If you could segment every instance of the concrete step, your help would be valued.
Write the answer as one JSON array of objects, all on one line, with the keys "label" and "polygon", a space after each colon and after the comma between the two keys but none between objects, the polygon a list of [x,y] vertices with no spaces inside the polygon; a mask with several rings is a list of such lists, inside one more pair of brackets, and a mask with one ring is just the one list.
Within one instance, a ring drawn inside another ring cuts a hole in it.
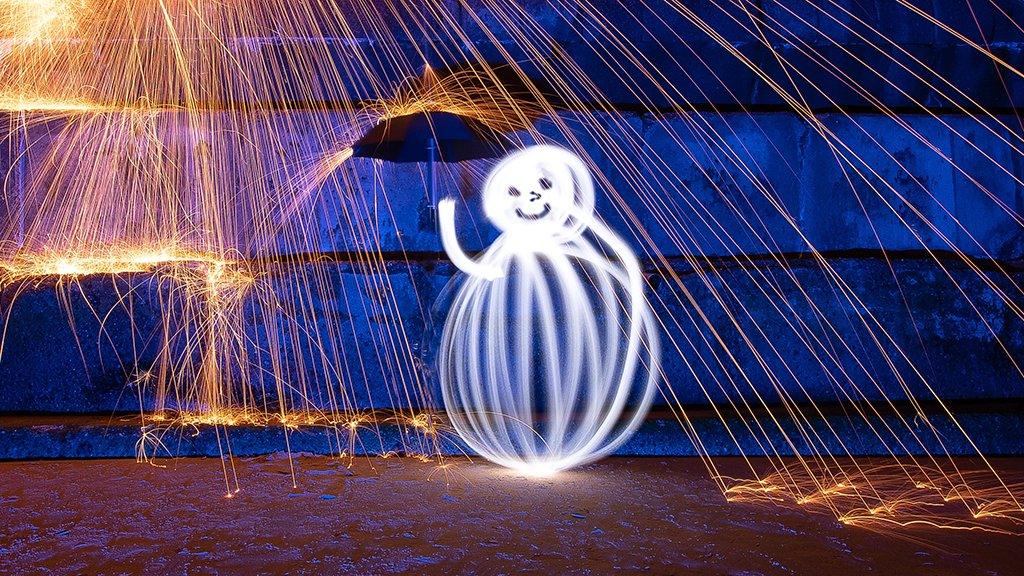
[{"label": "concrete step", "polygon": [[[931,425],[901,409],[900,414],[867,419],[844,414],[838,406],[823,407],[824,416],[808,417],[800,427],[779,411],[755,413],[755,417],[725,416],[727,428],[712,409],[703,408],[686,411],[692,427],[687,433],[670,412],[655,412],[630,440],[614,453],[623,456],[752,456],[826,453],[835,455],[876,456],[904,455],[973,456],[979,452],[987,456],[1024,455],[1024,413],[1016,403],[1003,410],[965,408],[957,417],[957,422],[970,436],[970,442],[949,417],[930,416]],[[0,460],[27,460],[61,458],[216,457],[225,454],[241,457],[278,453],[332,455],[419,455],[439,452],[451,456],[468,453],[453,430],[441,431],[437,444],[408,425],[402,426],[389,417],[381,417],[378,424],[363,423],[352,436],[347,427],[303,426],[286,430],[281,424],[228,426],[174,425],[143,421],[139,415],[0,415]],[[700,451],[691,438],[699,438]]]}]

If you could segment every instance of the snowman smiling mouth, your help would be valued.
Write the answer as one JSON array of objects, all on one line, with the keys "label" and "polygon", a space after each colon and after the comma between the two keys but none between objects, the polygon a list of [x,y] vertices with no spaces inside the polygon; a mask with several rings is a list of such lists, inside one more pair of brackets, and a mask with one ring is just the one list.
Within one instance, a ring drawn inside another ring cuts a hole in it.
[{"label": "snowman smiling mouth", "polygon": [[516,208],[516,215],[520,218],[526,220],[538,220],[543,218],[547,216],[551,211],[551,206],[549,203],[545,203],[542,211],[538,213],[533,214],[529,214],[525,213],[520,209]]}]

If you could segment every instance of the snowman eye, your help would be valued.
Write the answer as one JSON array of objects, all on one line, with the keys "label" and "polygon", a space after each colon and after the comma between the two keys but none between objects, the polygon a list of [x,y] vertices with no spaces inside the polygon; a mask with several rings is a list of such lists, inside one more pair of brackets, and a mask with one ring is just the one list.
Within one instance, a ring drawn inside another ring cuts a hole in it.
[{"label": "snowman eye", "polygon": [[541,186],[543,190],[548,190],[552,188],[552,184],[551,180],[545,177],[544,177],[539,180],[540,187]]},{"label": "snowman eye", "polygon": [[517,197],[521,196],[521,192],[516,188],[514,187],[510,187],[508,191],[510,196]]}]

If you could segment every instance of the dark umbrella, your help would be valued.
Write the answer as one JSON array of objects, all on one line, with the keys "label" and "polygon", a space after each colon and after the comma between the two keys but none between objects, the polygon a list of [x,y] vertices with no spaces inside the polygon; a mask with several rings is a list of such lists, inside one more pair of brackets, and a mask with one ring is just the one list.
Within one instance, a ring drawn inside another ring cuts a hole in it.
[{"label": "dark umbrella", "polygon": [[438,160],[445,163],[500,157],[509,147],[510,141],[506,136],[474,118],[446,112],[421,112],[392,118],[381,122],[356,142],[353,147],[353,156],[381,159],[399,163],[428,163],[429,201],[432,210],[437,206],[435,164]]}]

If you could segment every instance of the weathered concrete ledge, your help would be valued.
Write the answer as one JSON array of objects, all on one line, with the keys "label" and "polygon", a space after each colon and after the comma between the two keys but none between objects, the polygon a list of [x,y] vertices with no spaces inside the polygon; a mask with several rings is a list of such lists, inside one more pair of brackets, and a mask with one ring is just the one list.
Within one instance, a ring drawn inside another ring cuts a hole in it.
[{"label": "weathered concrete ledge", "polygon": [[[0,416],[0,460],[27,460],[57,458],[137,458],[140,444],[144,446],[146,458],[217,457],[229,453],[236,458],[275,453],[341,455],[420,454],[434,450],[434,446],[407,435],[394,423],[362,428],[350,444],[347,429],[302,428],[286,432],[281,426],[236,426],[225,428],[189,427],[152,431],[144,441],[138,416],[120,415]],[[717,456],[814,455],[818,453],[860,456],[925,455],[976,456],[977,452],[948,417],[936,415],[929,419],[935,430],[908,413],[860,420],[832,413],[826,417],[812,416],[798,427],[784,415],[776,414],[776,419],[762,418],[760,428],[749,419],[727,416],[724,422],[704,408],[687,412],[693,429],[685,433],[679,422],[665,414],[655,414],[614,454],[622,456]],[[958,413],[957,422],[966,429],[977,448],[987,456],[1018,455],[1024,452],[1024,413],[1014,411]],[[453,432],[446,432],[437,448],[447,456],[467,455],[466,448]],[[701,442],[699,450],[692,440],[694,433]]]},{"label": "weathered concrete ledge", "polygon": [[[1024,356],[1024,325],[997,290],[1012,298],[1024,285],[1022,272],[975,271],[951,261],[942,270],[931,258],[833,257],[826,267],[816,258],[775,255],[739,264],[720,260],[695,269],[682,262],[675,271],[681,284],[652,273],[650,299],[667,328],[662,335],[662,370],[676,400],[688,406],[743,399],[760,404],[899,399],[1024,399],[1024,382],[1013,361]],[[439,401],[433,359],[454,285],[452,265],[435,260],[379,264],[333,262],[282,268],[260,280],[260,290],[276,295],[270,303],[253,300],[246,304],[240,322],[248,343],[279,342],[273,353],[256,343],[249,351],[249,386],[258,404],[327,407],[333,402],[355,409],[436,406]],[[0,412],[119,412],[152,408],[152,388],[138,385],[138,374],[154,370],[164,312],[150,280],[144,276],[83,278],[59,290],[51,283],[18,293],[13,286],[1,295],[11,309],[0,367]]]},{"label": "weathered concrete ledge", "polygon": [[[1001,116],[986,121],[960,115],[893,117],[874,114],[821,114],[810,121],[791,113],[705,113],[657,115],[631,113],[565,114],[538,120],[535,135],[520,134],[524,144],[539,140],[564,145],[589,156],[598,174],[598,213],[642,254],[721,256],[783,252],[886,250],[960,251],[969,256],[1014,261],[1024,258],[1024,232],[1018,212],[1024,204],[1024,165],[1008,143],[1022,143],[1015,116]],[[267,187],[251,202],[268,213],[282,215],[279,234],[244,234],[245,223],[240,223],[236,249],[243,254],[379,252],[439,253],[442,249],[427,208],[425,166],[351,158],[320,185],[307,189],[302,186],[321,166],[326,141],[356,127],[354,117],[294,112],[271,122],[237,122],[229,125],[240,135],[224,136],[262,143],[275,152],[262,157],[254,153],[248,181]],[[480,161],[441,166],[439,194],[466,199],[457,216],[463,243],[472,250],[487,246],[497,235],[479,207],[480,189],[492,162]],[[41,129],[29,135],[33,146],[26,172],[32,174],[46,165],[48,147],[59,158],[68,146],[84,147],[97,154],[121,154],[119,147],[92,151],[89,141],[66,142]],[[11,181],[6,192],[9,202],[0,204],[0,215],[14,209],[17,192]],[[5,219],[4,240],[14,239],[16,219]],[[289,130],[284,142],[274,137],[274,127]],[[175,123],[160,124],[173,135]],[[69,181],[68,187],[89,184]]]},{"label": "weathered concrete ledge", "polygon": [[[652,109],[713,106],[774,107],[786,104],[772,86],[773,82],[815,109],[891,107],[896,109],[1015,108],[1024,105],[1024,80],[994,62],[982,49],[1019,70],[1024,62],[1024,36],[1013,24],[1024,19],[1017,5],[972,4],[972,19],[962,19],[964,6],[956,0],[928,1],[921,10],[964,35],[960,39],[898,3],[884,0],[827,2],[677,3],[655,0],[600,0],[584,3],[525,0],[504,11],[492,9],[493,4],[474,1],[431,2],[431,11],[415,5],[303,5],[306,22],[287,22],[285,15],[260,15],[285,19],[278,26],[246,31],[256,37],[227,38],[221,66],[210,66],[194,88],[197,100],[233,95],[239,102],[284,105],[337,102],[340,94],[352,100],[385,98],[425,62],[439,68],[459,68],[467,65],[515,63],[558,101],[572,94],[587,103]],[[247,83],[232,72],[240,62],[248,75],[273,81]],[[210,41],[203,55],[217,54],[224,45]],[[365,60],[373,63],[373,78],[356,63]],[[110,96],[95,88],[87,95],[101,101]],[[210,106],[233,106],[233,102],[210,101]],[[579,82],[575,72],[584,71],[588,81]],[[150,101],[160,102],[160,93],[149,93]],[[779,61],[789,62],[792,70],[783,70]],[[943,82],[949,79],[962,95]]]}]

